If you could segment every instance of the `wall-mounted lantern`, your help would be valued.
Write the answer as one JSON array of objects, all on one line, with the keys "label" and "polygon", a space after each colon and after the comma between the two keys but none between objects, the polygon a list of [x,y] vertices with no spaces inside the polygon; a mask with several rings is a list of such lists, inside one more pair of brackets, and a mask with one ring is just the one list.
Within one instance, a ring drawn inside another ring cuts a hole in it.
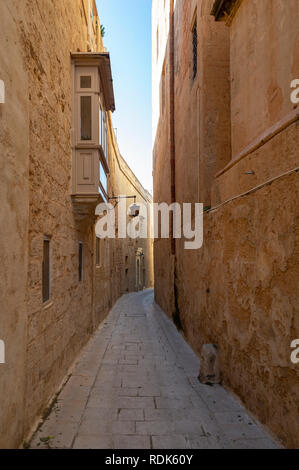
[{"label": "wall-mounted lantern", "polygon": [[130,205],[128,210],[130,218],[131,217],[136,217],[139,215],[140,211],[140,204],[139,206],[136,202],[136,196],[118,196],[114,197],[110,197],[109,196],[108,201],[112,200],[116,200],[117,202],[118,203],[120,199],[134,199],[134,203]]}]

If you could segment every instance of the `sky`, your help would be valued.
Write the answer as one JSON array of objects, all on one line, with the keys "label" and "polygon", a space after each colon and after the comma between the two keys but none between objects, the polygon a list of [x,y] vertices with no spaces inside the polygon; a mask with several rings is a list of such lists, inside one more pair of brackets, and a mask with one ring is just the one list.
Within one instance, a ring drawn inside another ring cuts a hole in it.
[{"label": "sky", "polygon": [[121,154],[144,187],[152,192],[152,120],[151,116],[152,110],[151,91],[152,83],[151,60],[151,0],[96,0],[101,24],[105,27],[104,45],[110,53],[115,95],[116,109],[112,116],[114,126],[117,130],[117,139]]}]

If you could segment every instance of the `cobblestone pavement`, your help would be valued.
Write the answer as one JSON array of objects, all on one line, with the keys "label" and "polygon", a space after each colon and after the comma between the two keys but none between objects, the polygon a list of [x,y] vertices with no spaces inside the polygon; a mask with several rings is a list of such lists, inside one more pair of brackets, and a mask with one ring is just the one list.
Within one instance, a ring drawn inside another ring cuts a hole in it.
[{"label": "cobblestone pavement", "polygon": [[60,394],[49,416],[38,430],[31,443],[31,448],[38,448],[147,449],[275,448],[276,444],[246,413],[244,407],[219,385],[212,387],[198,383],[199,360],[169,319],[153,301],[153,290],[147,290],[140,293],[128,294],[120,299],[82,352],[72,374]]}]

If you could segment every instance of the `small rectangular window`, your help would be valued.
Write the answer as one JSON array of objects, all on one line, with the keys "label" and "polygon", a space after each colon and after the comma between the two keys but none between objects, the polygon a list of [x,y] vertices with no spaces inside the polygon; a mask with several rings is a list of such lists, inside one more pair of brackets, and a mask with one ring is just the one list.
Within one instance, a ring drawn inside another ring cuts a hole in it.
[{"label": "small rectangular window", "polygon": [[81,282],[83,278],[83,244],[81,241],[79,244],[79,273],[78,271],[79,277],[79,282]]},{"label": "small rectangular window", "polygon": [[192,38],[193,56],[193,78],[194,80],[197,74],[197,45],[198,41],[197,28],[197,20],[195,20],[192,31]]},{"label": "small rectangular window", "polygon": [[101,264],[101,239],[97,237],[96,238],[96,266],[100,266]]},{"label": "small rectangular window", "polygon": [[50,239],[45,237],[44,239],[43,248],[43,253],[42,274],[42,291],[43,301],[44,303],[50,300]]},{"label": "small rectangular window", "polygon": [[108,191],[108,181],[106,173],[101,162],[99,162],[100,170],[100,186],[101,184],[100,193],[102,188],[107,195]]},{"label": "small rectangular window", "polygon": [[81,140],[84,141],[90,141],[92,138],[92,121],[91,117],[92,113],[92,100],[91,96],[82,96],[80,97],[81,119]]},{"label": "small rectangular window", "polygon": [[161,109],[161,113],[163,114],[165,109],[166,99],[166,84],[165,63],[164,63],[162,71],[161,82],[160,87],[161,85],[161,91],[160,89],[161,97],[161,105],[160,103]]},{"label": "small rectangular window", "polygon": [[102,116],[103,112],[100,104],[99,113],[99,145],[102,145],[102,141],[103,125],[103,118]]},{"label": "small rectangular window", "polygon": [[91,80],[91,76],[81,76],[80,79],[80,88],[85,89],[90,89],[92,81]]},{"label": "small rectangular window", "polygon": [[107,130],[107,118],[106,113],[104,110],[102,113],[102,146],[106,160],[108,157],[108,149]]}]

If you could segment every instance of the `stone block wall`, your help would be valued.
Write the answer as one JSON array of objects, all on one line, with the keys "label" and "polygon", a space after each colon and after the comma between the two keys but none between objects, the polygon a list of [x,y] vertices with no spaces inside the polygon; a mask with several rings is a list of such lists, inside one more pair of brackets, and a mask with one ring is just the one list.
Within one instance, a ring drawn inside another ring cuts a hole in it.
[{"label": "stone block wall", "polygon": [[[155,299],[180,327],[197,354],[205,342],[218,344],[224,384],[238,394],[246,405],[287,447],[299,447],[298,412],[298,389],[299,367],[291,362],[291,341],[299,337],[298,292],[298,190],[298,121],[294,107],[290,100],[290,82],[299,75],[295,52],[298,40],[297,24],[298,2],[291,0],[288,4],[273,0],[269,10],[267,0],[242,0],[230,26],[216,20],[210,15],[214,1],[200,1],[176,0],[174,14],[175,48],[175,189],[177,202],[203,202],[207,210],[204,215],[204,244],[199,251],[184,250],[184,240],[177,240],[175,255],[163,257],[163,253],[170,253],[170,240],[155,240]],[[154,202],[168,202],[170,197],[170,158],[169,115],[160,113],[154,149]],[[198,74],[192,82],[192,25],[196,16],[198,27]],[[164,58],[164,67],[169,74],[169,43]],[[166,95],[170,93],[168,79]],[[273,126],[277,126],[275,133],[271,134]]]},{"label": "stone block wall", "polygon": [[[96,23],[88,27],[87,11],[93,7],[96,15],[95,2],[88,0],[3,0],[0,6],[0,77],[6,84],[6,103],[0,106],[1,194],[2,200],[0,246],[2,272],[0,280],[1,307],[0,312],[0,338],[6,343],[6,364],[0,366],[0,448],[17,447],[30,432],[55,394],[81,349],[121,294],[135,290],[135,248],[129,240],[103,240],[103,265],[98,269],[95,264],[96,237],[94,216],[80,220],[76,218],[71,196],[72,151],[71,147],[72,119],[72,81],[71,52],[87,52],[92,48],[103,49]],[[51,294],[49,303],[42,303],[42,284],[43,240],[46,235],[50,240],[51,262]],[[109,191],[118,194],[118,190],[131,193],[130,182],[114,168],[114,154],[111,146]],[[144,246],[147,274],[146,286],[152,286],[152,244],[146,242]],[[83,243],[83,278],[79,280],[79,242]],[[152,197],[136,182],[140,195],[150,201]],[[124,285],[126,257],[127,257],[129,283]],[[131,169],[127,168],[128,174],[134,179]],[[112,122],[109,123],[112,136]]]}]

